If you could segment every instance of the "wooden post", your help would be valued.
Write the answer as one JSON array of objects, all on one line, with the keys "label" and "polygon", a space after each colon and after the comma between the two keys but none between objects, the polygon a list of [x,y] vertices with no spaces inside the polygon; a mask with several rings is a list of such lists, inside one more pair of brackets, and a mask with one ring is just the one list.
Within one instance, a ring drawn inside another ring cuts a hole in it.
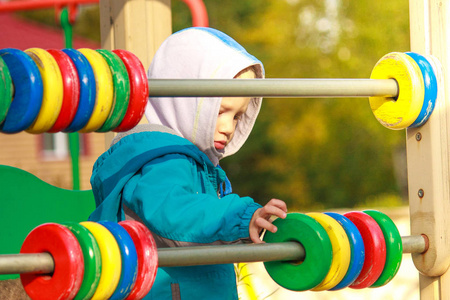
[{"label": "wooden post", "polygon": [[118,49],[123,49],[128,50],[135,54],[141,61],[147,70],[156,51],[164,40],[172,33],[171,7],[170,0],[100,0],[100,10],[102,47],[109,50]]},{"label": "wooden post", "polygon": [[[107,50],[120,49],[125,49],[135,54],[140,60],[147,70],[156,51],[164,40],[172,33],[171,5],[170,0],[100,0],[100,20],[102,48]],[[110,142],[114,136],[114,132],[105,133],[105,147],[109,148]],[[140,123],[146,123],[145,117]]]},{"label": "wooden post", "polygon": [[426,300],[438,299],[443,300],[450,299],[450,274],[448,270],[450,263],[450,166],[450,140],[449,136],[450,128],[450,107],[448,98],[450,85],[448,81],[450,77],[446,73],[450,68],[450,63],[448,55],[448,45],[450,45],[450,2],[446,0],[410,0],[410,23],[411,51],[427,55],[432,55],[440,61],[442,68],[438,73],[439,91],[435,110],[428,122],[423,127],[407,130],[407,145],[408,177],[411,225],[411,235],[424,234],[428,237],[430,246],[429,250],[423,254],[413,254],[413,261],[420,273],[420,291],[421,299]]}]

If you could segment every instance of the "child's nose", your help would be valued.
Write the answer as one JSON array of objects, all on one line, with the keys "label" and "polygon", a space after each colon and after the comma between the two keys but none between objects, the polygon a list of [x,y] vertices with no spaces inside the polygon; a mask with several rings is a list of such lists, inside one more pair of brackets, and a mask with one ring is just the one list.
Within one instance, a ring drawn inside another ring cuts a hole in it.
[{"label": "child's nose", "polygon": [[224,134],[228,136],[232,135],[234,132],[235,128],[234,124],[234,120],[229,118],[224,118],[220,124],[219,131]]}]

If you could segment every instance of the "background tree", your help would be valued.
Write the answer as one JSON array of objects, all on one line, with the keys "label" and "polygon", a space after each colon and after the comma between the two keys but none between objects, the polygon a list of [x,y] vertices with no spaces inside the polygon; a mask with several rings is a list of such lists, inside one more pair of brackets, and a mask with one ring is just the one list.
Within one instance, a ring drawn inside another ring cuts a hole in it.
[{"label": "background tree", "polygon": [[[248,194],[263,203],[273,197],[279,197],[288,202],[291,209],[306,209],[334,207],[350,207],[367,204],[399,204],[406,196],[405,166],[404,157],[405,131],[391,131],[381,126],[372,115],[367,99],[265,99],[262,110],[253,133],[243,149],[234,156],[224,159],[221,163],[227,171],[236,191],[241,194]],[[267,78],[369,78],[372,69],[378,59],[388,52],[409,50],[409,35],[408,2],[404,0],[389,1],[389,6],[374,1],[326,0],[321,1],[305,0],[218,1],[206,0],[210,21],[210,26],[222,30],[232,36],[265,64]],[[184,4],[179,1],[173,1],[174,31],[189,26],[190,20]]]}]

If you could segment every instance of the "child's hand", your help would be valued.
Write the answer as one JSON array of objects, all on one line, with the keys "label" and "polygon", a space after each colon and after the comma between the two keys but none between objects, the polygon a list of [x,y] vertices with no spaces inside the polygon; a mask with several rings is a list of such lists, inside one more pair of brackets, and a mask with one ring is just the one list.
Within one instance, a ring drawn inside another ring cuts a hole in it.
[{"label": "child's hand", "polygon": [[274,233],[277,231],[277,227],[272,224],[270,220],[271,216],[276,216],[280,218],[285,218],[287,213],[287,207],[285,202],[281,200],[277,199],[272,199],[263,207],[256,210],[252,217],[249,227],[249,233],[251,240],[255,243],[264,243],[260,238],[260,234],[261,230],[265,229],[270,231]]}]

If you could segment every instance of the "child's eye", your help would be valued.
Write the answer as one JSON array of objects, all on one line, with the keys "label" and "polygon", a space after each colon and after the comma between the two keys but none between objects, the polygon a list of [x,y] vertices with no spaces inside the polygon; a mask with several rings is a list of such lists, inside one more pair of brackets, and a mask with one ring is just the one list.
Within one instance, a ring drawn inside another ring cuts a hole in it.
[{"label": "child's eye", "polygon": [[242,116],[240,113],[239,115],[235,115],[234,118],[234,120],[240,120]]}]

